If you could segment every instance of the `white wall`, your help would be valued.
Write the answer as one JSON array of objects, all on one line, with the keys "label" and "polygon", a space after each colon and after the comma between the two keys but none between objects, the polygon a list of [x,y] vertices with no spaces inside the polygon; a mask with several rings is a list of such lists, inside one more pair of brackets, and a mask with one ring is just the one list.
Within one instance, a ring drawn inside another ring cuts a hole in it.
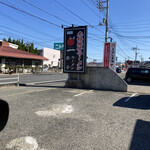
[{"label": "white wall", "polygon": [[5,60],[7,59],[3,58],[2,57],[1,68],[0,70],[3,72],[5,72],[5,65],[6,67]]},{"label": "white wall", "polygon": [[15,49],[18,49],[19,46],[15,44],[11,43],[9,43],[9,47],[11,47]]},{"label": "white wall", "polygon": [[52,67],[56,66],[60,67],[60,60],[59,62],[60,58],[60,51],[58,50],[56,50],[48,48],[43,48],[43,56],[47,58],[49,60],[44,60],[43,63],[43,65],[46,65]]}]

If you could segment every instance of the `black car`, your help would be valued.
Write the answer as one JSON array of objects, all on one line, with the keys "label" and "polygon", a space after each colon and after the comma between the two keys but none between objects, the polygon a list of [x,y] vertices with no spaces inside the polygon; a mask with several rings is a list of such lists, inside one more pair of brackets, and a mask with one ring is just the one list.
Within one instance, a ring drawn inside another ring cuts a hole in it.
[{"label": "black car", "polygon": [[125,80],[129,83],[130,83],[135,80],[142,81],[150,81],[150,69],[142,68],[129,68],[126,73]]},{"label": "black car", "polygon": [[121,73],[121,69],[117,67],[116,70],[117,73]]},{"label": "black car", "polygon": [[0,99],[0,132],[3,130],[7,122],[9,114],[9,108],[8,103]]}]

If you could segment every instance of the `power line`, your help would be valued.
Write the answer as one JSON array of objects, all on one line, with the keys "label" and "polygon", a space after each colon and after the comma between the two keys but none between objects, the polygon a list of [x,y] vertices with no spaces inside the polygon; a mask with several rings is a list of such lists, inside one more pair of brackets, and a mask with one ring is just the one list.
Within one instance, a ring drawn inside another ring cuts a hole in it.
[{"label": "power line", "polygon": [[149,39],[150,37],[150,36],[130,36],[126,35],[126,36],[118,34],[119,33],[112,32],[115,34],[121,37],[124,37],[134,39]]},{"label": "power line", "polygon": [[[119,34],[118,28],[112,23],[111,18],[110,16],[109,18],[110,24],[114,32]],[[123,45],[126,47],[129,49],[131,48],[131,46],[124,41],[117,35],[116,35],[119,40],[122,44]],[[129,47],[130,48],[127,47],[128,44]],[[125,53],[123,50],[122,51]],[[115,27],[115,28],[114,29],[114,27]],[[126,53],[126,55],[127,55],[127,54]],[[128,57],[129,57],[129,56],[128,55]]]},{"label": "power line", "polygon": [[[112,27],[112,28],[114,31],[114,32],[118,33],[118,29],[116,28],[115,30],[113,27],[114,26],[111,21],[111,17],[109,17],[109,22],[111,23],[109,23]],[[123,51],[117,43],[118,48],[120,49],[123,54],[129,57],[124,51],[124,49]],[[123,40],[118,37],[120,36],[117,36],[117,37],[121,43],[127,47],[125,43],[123,42],[125,41],[121,41]],[[104,17],[106,14],[105,15],[103,11]]]},{"label": "power line", "polygon": [[[128,48],[127,45],[129,45],[118,36],[117,37],[124,46]],[[113,27],[114,32],[118,33],[118,29],[116,28],[115,30]],[[128,46],[130,47],[132,46]],[[111,24],[112,26],[112,23]],[[113,24],[113,26],[114,26],[114,25]],[[131,48],[129,48],[129,49],[130,49]]]},{"label": "power line", "polygon": [[0,31],[6,32],[2,34],[9,36],[8,37],[12,36],[10,37],[14,38],[14,36],[17,40],[19,36],[19,39],[23,39],[27,41],[32,41],[33,43],[43,47],[45,47],[45,42],[43,43],[44,42],[34,41],[33,40],[22,36],[20,36],[16,34],[5,31],[0,29]]},{"label": "power line", "polygon": [[132,31],[122,31],[121,29],[121,32],[125,33],[123,32],[127,33],[131,33],[129,34],[136,33],[139,32],[137,33],[141,32],[144,33],[142,32],[146,32],[150,31],[150,29],[148,30],[135,30],[135,32],[132,28]]},{"label": "power line", "polygon": [[70,23],[59,17],[53,14],[48,12],[49,11],[44,10],[37,6],[25,0],[21,0],[23,1],[31,6],[40,10],[51,16],[52,16],[68,24],[70,24]]},{"label": "power line", "polygon": [[50,40],[46,39],[42,39],[38,37],[25,33],[21,32],[11,28],[1,25],[0,26],[1,27],[2,27],[6,29],[8,29],[12,31],[16,32],[29,36],[37,39],[46,41],[47,42]]},{"label": "power line", "polygon": [[[107,42],[107,38],[108,26],[108,13],[109,1],[107,0],[106,3],[107,1],[107,5],[106,9],[107,7],[106,13],[105,15],[103,11],[103,13],[106,18],[105,20],[106,22],[105,21],[106,26],[106,30],[105,34],[106,32],[105,37],[105,42]],[[117,48],[118,46],[120,53],[121,51],[124,55],[128,56],[120,47],[117,43]],[[100,0],[99,3],[99,10],[101,6],[102,9],[103,8],[100,4]],[[92,1],[93,3],[93,0]],[[122,57],[123,57],[123,56],[122,55]]]},{"label": "power line", "polygon": [[0,3],[6,6],[18,11],[33,17],[40,20],[49,24],[57,27],[62,27],[58,25],[47,20],[34,15],[30,13],[18,8],[8,4],[1,1],[0,2]]},{"label": "power line", "polygon": [[[145,46],[149,46],[148,43],[149,45],[149,41],[139,41],[138,39],[134,38],[136,39],[133,39],[125,37],[120,37],[123,38],[124,38],[129,41],[134,43],[135,45],[135,43]],[[146,42],[146,44],[143,44],[143,42]],[[112,33],[115,35],[116,35],[116,33]],[[117,38],[119,36],[118,34]],[[141,44],[141,42],[142,42],[142,43]]]},{"label": "power line", "polygon": [[[124,26],[120,26],[116,28],[121,29],[133,29],[131,30],[135,29],[135,26],[138,28],[141,28],[139,29],[144,28],[145,29],[146,27],[146,29],[150,28],[150,24],[146,24],[138,27],[138,25],[129,26],[130,25]],[[112,26],[109,26],[110,29]]]},{"label": "power line", "polygon": [[79,16],[69,9],[60,3],[55,0],[53,1],[58,4],[65,9],[71,13],[75,16],[77,17],[84,22],[89,25],[91,24],[89,23],[85,20]]},{"label": "power line", "polygon": [[83,0],[81,0],[82,3],[93,12],[96,16],[101,17],[94,11],[93,10],[93,9],[86,4]]},{"label": "power line", "polygon": [[121,49],[119,45],[116,46],[119,48],[119,49],[125,56],[129,57],[131,56],[129,56]]},{"label": "power line", "polygon": [[35,27],[32,27],[27,24],[25,24],[21,22],[17,19],[14,19],[12,15],[11,17],[4,13],[5,12],[0,11],[0,15],[4,17],[9,20],[13,21],[13,22],[22,26],[26,28],[30,29],[35,32],[38,33],[43,34],[41,35],[48,36],[50,38],[57,38],[54,36],[49,34],[36,29]]},{"label": "power line", "polygon": [[146,19],[148,20],[138,20],[126,22],[118,23],[115,24],[129,24],[139,22],[145,22],[150,21],[150,19]]},{"label": "power line", "polygon": [[[79,19],[86,23],[87,24],[91,26],[93,26],[91,24],[84,19],[82,18],[78,15],[63,5],[57,1],[56,0],[52,0],[66,10],[75,16]],[[95,27],[92,28],[94,28],[98,31],[102,33],[102,31]]]},{"label": "power line", "polygon": [[96,7],[97,7],[97,3],[92,0],[88,0],[90,3]]}]

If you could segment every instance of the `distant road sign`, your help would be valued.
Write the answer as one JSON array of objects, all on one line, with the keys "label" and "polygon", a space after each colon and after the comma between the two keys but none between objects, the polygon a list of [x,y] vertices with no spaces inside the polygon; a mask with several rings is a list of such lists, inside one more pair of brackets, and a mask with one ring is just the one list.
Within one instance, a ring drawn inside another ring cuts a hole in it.
[{"label": "distant road sign", "polygon": [[59,50],[63,50],[64,48],[64,43],[54,43],[54,49]]}]

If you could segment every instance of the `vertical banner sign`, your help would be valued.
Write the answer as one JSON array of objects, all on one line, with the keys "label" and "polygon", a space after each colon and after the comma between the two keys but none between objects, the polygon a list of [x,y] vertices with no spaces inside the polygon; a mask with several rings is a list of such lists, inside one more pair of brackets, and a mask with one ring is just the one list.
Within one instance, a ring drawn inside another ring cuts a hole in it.
[{"label": "vertical banner sign", "polygon": [[109,68],[109,63],[110,49],[110,43],[105,43],[104,46],[104,68]]},{"label": "vertical banner sign", "polygon": [[87,40],[87,26],[78,26],[80,27],[75,27],[65,28],[64,31],[64,70],[63,68],[64,73],[72,73],[70,72],[77,73],[85,73],[86,66],[86,62]]},{"label": "vertical banner sign", "polygon": [[116,42],[112,42],[108,43],[105,43],[104,46],[104,68],[110,68],[115,71],[116,67]]},{"label": "vertical banner sign", "polygon": [[110,59],[109,64],[109,68],[110,68],[115,71],[116,69],[116,44],[117,43],[114,42],[110,43],[110,57],[109,61]]}]

